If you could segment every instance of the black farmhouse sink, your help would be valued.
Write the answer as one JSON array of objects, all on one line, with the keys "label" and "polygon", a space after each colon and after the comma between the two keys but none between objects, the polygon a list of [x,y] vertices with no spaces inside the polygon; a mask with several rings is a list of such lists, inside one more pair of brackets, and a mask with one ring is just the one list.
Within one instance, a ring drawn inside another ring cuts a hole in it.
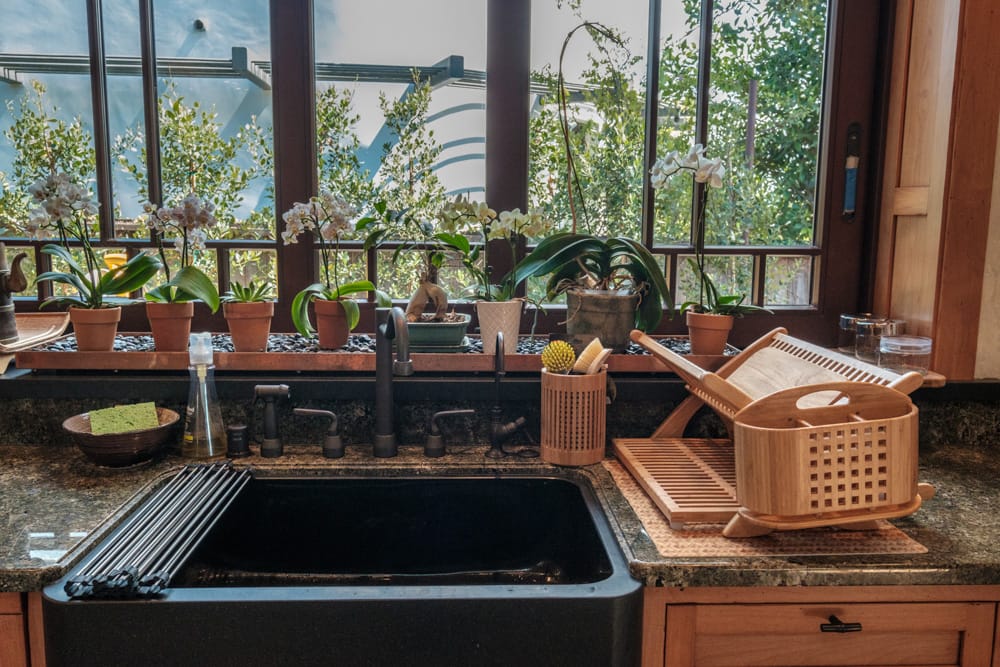
[{"label": "black farmhouse sink", "polygon": [[48,662],[52,665],[160,664],[363,665],[623,665],[638,664],[642,590],[632,578],[592,490],[582,483],[552,477],[504,477],[348,478],[254,478],[240,493],[159,597],[151,600],[68,600],[61,581],[45,590],[44,607]]}]

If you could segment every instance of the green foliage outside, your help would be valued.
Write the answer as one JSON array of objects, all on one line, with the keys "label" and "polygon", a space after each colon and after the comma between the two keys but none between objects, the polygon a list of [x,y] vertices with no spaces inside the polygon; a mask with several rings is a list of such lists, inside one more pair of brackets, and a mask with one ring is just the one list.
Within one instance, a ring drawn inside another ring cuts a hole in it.
[{"label": "green foliage outside", "polygon": [[[728,170],[725,188],[711,194],[706,217],[706,245],[782,245],[791,247],[812,244],[827,0],[716,0],[711,71],[708,154],[723,158]],[[570,109],[574,157],[587,202],[586,231],[604,234],[626,234],[639,238],[642,183],[644,82],[638,75],[624,76],[633,60],[614,44],[594,34],[595,47],[581,81],[585,89]],[[697,40],[700,0],[684,0],[686,27],[661,43],[657,152],[661,155],[673,150],[686,154],[694,139],[698,55]],[[550,92],[540,100],[540,111],[531,119],[530,188],[531,205],[544,207],[566,229],[571,219],[566,193],[564,152],[559,134],[554,73],[544,69],[533,76],[549,85]],[[660,246],[688,246],[692,244],[690,218],[692,195],[689,179],[675,179],[674,186],[657,192],[653,240]],[[713,262],[712,271],[717,284],[728,293],[751,291],[751,263],[737,256]],[[799,259],[769,265],[766,293],[776,295],[804,264]],[[749,81],[759,82],[753,162],[746,159]],[[698,282],[682,263],[679,267],[679,294],[692,294]],[[586,1],[570,5],[585,17]]]},{"label": "green foliage outside", "polygon": [[[716,0],[708,154],[723,157],[729,172],[725,188],[711,194],[706,219],[706,244],[795,246],[812,243],[827,0]],[[365,214],[377,200],[409,214],[391,239],[418,241],[445,200],[445,190],[432,169],[442,151],[426,121],[431,100],[430,86],[416,82],[402,99],[380,98],[380,106],[394,140],[382,146],[382,164],[377,174],[368,173],[359,160],[358,116],[349,90],[330,87],[317,95],[317,118],[320,187],[340,194]],[[570,111],[574,154],[586,201],[580,231],[640,238],[642,187],[644,81],[633,73],[638,56],[597,35]],[[164,205],[174,205],[193,189],[213,201],[220,224],[212,238],[273,238],[275,211],[268,203],[239,219],[244,193],[255,179],[271,180],[274,163],[270,129],[254,120],[227,138],[215,111],[185,100],[171,84],[159,98]],[[94,178],[93,139],[80,117],[61,121],[59,110],[45,104],[45,87],[36,81],[18,102],[6,105],[15,122],[3,134],[17,154],[9,172],[0,172],[0,236],[21,236],[30,203],[27,187],[54,168],[90,184]],[[686,32],[661,43],[659,153],[688,150],[694,137],[699,0],[685,0]],[[542,208],[561,230],[570,227],[564,152],[557,115],[554,72],[545,69],[532,75],[549,85],[550,93],[540,99],[530,125],[529,206]],[[691,186],[687,179],[676,179],[675,186],[657,192],[654,238],[657,245],[690,245]],[[394,297],[405,298],[416,285],[424,254],[381,251],[377,285]],[[112,157],[145,197],[145,151],[138,126],[115,138]],[[750,290],[750,262],[740,256],[711,262],[714,280],[726,293]],[[244,281],[274,278],[274,251],[234,251],[233,275]],[[767,294],[777,293],[805,263],[795,258],[768,268]],[[751,79],[759,82],[753,162],[746,157],[748,86]],[[445,288],[454,295],[467,281],[458,263],[440,272]],[[361,251],[344,251],[343,262],[361,277],[368,273]],[[681,262],[678,288],[682,298],[697,283]],[[214,255],[206,252],[196,263],[214,276]],[[586,1],[567,2],[570,9],[584,16]],[[273,186],[268,184],[264,199],[273,200]]]}]

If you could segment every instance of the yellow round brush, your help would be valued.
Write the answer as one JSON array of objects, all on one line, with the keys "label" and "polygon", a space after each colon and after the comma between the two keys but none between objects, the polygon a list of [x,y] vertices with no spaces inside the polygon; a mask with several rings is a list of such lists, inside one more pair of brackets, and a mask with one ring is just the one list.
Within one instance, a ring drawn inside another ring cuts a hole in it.
[{"label": "yellow round brush", "polygon": [[541,361],[546,370],[553,373],[568,373],[573,367],[575,359],[575,353],[571,345],[564,341],[557,340],[548,343],[542,351],[541,356]]}]

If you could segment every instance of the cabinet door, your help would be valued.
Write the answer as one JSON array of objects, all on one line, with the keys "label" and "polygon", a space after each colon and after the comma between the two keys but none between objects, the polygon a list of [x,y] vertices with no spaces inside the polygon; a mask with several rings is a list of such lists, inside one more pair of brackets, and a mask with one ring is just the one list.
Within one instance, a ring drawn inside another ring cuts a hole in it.
[{"label": "cabinet door", "polygon": [[[704,667],[757,667],[854,665],[973,666],[990,664],[994,621],[994,605],[989,603],[924,603],[848,604],[793,604],[669,605],[666,618],[666,666],[676,665]],[[850,632],[837,632],[837,622],[849,624]]]},{"label": "cabinet door", "polygon": [[19,593],[0,593],[0,667],[26,667],[28,663],[24,621],[21,603],[21,597]]}]

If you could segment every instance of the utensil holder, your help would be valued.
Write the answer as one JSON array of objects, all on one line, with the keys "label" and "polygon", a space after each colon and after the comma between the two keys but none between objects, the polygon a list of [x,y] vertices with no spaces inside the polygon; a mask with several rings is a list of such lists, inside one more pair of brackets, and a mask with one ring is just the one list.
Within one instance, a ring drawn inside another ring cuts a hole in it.
[{"label": "utensil holder", "polygon": [[[790,518],[861,517],[880,509],[909,506],[917,498],[918,446],[918,411],[906,395],[892,389],[865,383],[839,382],[793,388],[767,396],[737,413],[734,422],[737,498],[744,509],[756,514]],[[823,395],[825,405],[808,404],[809,397]]]},{"label": "utensil holder", "polygon": [[578,375],[555,374],[543,369],[541,379],[541,438],[540,455],[543,461],[559,465],[572,466],[588,465],[600,462],[605,456],[606,424],[606,386],[607,376],[605,368],[594,374]]}]

